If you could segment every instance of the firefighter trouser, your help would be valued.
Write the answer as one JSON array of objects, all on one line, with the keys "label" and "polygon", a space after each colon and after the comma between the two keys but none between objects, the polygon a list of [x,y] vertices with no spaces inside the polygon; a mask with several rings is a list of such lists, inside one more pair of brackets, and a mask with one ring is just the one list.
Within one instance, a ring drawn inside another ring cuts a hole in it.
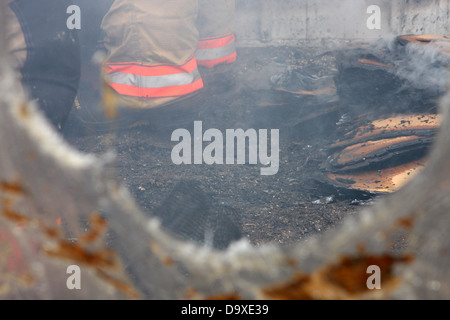
[{"label": "firefighter trouser", "polygon": [[51,122],[57,127],[62,127],[66,120],[74,101],[78,89],[80,74],[80,49],[77,31],[68,29],[66,23],[67,16],[66,12],[72,0],[16,0],[7,2],[4,12],[8,23],[7,28],[8,47],[13,59],[14,66],[21,78],[22,85],[31,99],[36,101],[40,108]]},{"label": "firefighter trouser", "polygon": [[147,108],[156,107],[189,95],[202,88],[203,84],[198,66],[213,68],[217,65],[235,62],[236,57],[234,27],[234,0],[129,0],[115,0],[102,22],[102,27],[105,33],[105,47],[108,53],[103,66],[106,81],[116,92],[134,102],[139,101],[138,106]]}]

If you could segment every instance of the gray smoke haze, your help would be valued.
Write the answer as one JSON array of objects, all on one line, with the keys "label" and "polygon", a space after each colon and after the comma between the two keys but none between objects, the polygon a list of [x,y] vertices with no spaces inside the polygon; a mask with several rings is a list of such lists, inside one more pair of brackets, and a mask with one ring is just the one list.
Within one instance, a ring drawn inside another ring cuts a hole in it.
[{"label": "gray smoke haze", "polygon": [[[305,205],[311,203],[300,199],[302,181],[298,170],[308,170],[317,160],[313,153],[305,159],[294,156],[304,150],[316,146],[295,144],[292,148],[282,148],[282,155],[289,155],[289,162],[299,161],[291,172],[286,169],[288,162],[284,157],[277,178],[263,184],[254,169],[245,172],[240,165],[231,175],[221,167],[208,170],[191,170],[193,178],[209,175],[209,181],[222,180],[202,191],[198,184],[185,183],[161,202],[162,213],[178,213],[164,217],[170,223],[168,227],[147,216],[146,208],[138,208],[134,191],[140,196],[149,194],[155,203],[167,196],[170,185],[165,177],[184,178],[190,176],[185,169],[177,171],[160,160],[167,160],[172,146],[168,144],[170,128],[192,128],[191,116],[211,118],[204,128],[279,128],[278,123],[288,127],[307,113],[317,112],[306,98],[300,103],[291,97],[281,102],[271,98],[270,76],[289,68],[289,58],[295,57],[307,64],[312,62],[304,47],[300,47],[279,64],[275,53],[267,59],[251,56],[252,51],[248,51],[248,68],[235,72],[251,83],[232,92],[234,98],[223,102],[220,94],[213,92],[182,107],[153,111],[138,120],[148,120],[149,124],[139,124],[131,130],[105,136],[101,139],[81,139],[84,151],[103,152],[99,145],[108,146],[118,140],[118,148],[122,156],[116,170],[128,170],[129,190],[110,177],[110,159],[76,153],[53,133],[34,108],[25,108],[26,103],[18,93],[5,59],[0,59],[0,155],[1,208],[6,213],[22,212],[33,222],[22,231],[5,214],[0,215],[0,235],[6,234],[19,243],[24,265],[29,267],[34,282],[22,289],[22,278],[11,277],[7,297],[20,298],[83,299],[113,299],[135,297],[157,299],[186,299],[188,293],[196,292],[200,298],[231,292],[243,298],[260,299],[263,289],[273,284],[284,283],[292,275],[321,272],[339,258],[350,253],[358,257],[357,247],[363,242],[370,253],[391,254],[392,227],[400,222],[414,222],[409,248],[399,248],[399,254],[417,253],[413,264],[401,265],[398,275],[401,285],[398,292],[385,294],[395,299],[446,298],[450,296],[449,216],[450,200],[447,189],[450,179],[450,169],[448,165],[450,137],[442,136],[428,170],[406,189],[365,212],[361,217],[349,216],[341,227],[290,247],[277,244],[254,247],[244,240],[226,248],[230,240],[240,239],[240,230],[234,229],[241,212],[227,205],[231,202],[227,188],[252,199],[244,209],[260,210],[253,221],[246,212],[243,218],[256,225],[263,219],[259,217],[274,203],[277,215],[287,207],[297,208],[296,216],[302,216],[304,224],[286,224],[286,233],[309,226],[316,228]],[[362,34],[348,32],[354,28],[353,14],[361,13],[358,25],[365,31],[365,8],[373,1],[345,0],[332,2],[328,0],[305,1],[239,0],[240,10],[247,9],[250,13],[241,19],[253,23],[244,31],[249,45],[255,36],[265,36],[265,48],[289,32],[295,37],[313,41],[326,29],[328,38],[345,33],[349,39]],[[400,47],[393,36],[387,36],[368,47],[374,54],[382,52],[397,63],[396,68],[389,71],[404,81],[404,87],[442,93],[450,83],[450,77],[446,68],[449,58],[432,47],[410,44]],[[117,255],[113,268],[84,264],[82,290],[66,290],[67,264],[84,262],[62,256],[50,257],[32,248],[48,248],[50,253],[66,244],[64,234],[51,237],[52,232],[42,227],[62,218],[69,233],[81,239],[92,234],[77,221],[99,212],[109,219],[107,229],[92,243],[81,243],[80,249],[109,256],[107,235],[112,234]],[[167,229],[182,235],[194,230],[185,238],[207,242],[218,241],[223,252],[181,241],[167,233]],[[74,112],[92,111],[96,97],[81,95],[82,109]],[[327,291],[314,290],[314,299],[328,299]],[[6,264],[0,264],[0,297],[5,293],[1,286]],[[214,237],[205,237],[207,228],[220,229]],[[16,181],[16,177],[23,177],[24,195]],[[93,34],[85,33],[85,41],[97,42]],[[163,138],[151,140],[162,127],[164,131]],[[3,43],[0,39],[0,58],[4,56]],[[82,7],[83,23],[90,19],[84,15],[86,7]],[[446,98],[445,110],[450,110],[450,98]],[[341,27],[334,29],[328,18]],[[94,47],[89,47],[86,56],[94,52]],[[0,246],[0,259],[5,250],[5,246]],[[331,216],[339,214],[333,205]],[[258,30],[258,14],[263,22]],[[232,107],[235,112],[232,117],[227,113]],[[184,215],[178,215],[180,206],[184,209]],[[312,130],[319,136],[319,125]],[[116,127],[104,126],[111,131]],[[421,1],[408,1],[412,5]],[[289,10],[290,5],[298,10]]]},{"label": "gray smoke haze", "polygon": [[442,53],[435,47],[431,44],[427,45],[419,45],[410,43],[405,46],[404,56],[399,65],[397,75],[401,78],[405,79],[413,86],[419,89],[424,89],[435,90],[443,93],[450,84],[450,74],[447,69],[450,58],[449,56]]}]

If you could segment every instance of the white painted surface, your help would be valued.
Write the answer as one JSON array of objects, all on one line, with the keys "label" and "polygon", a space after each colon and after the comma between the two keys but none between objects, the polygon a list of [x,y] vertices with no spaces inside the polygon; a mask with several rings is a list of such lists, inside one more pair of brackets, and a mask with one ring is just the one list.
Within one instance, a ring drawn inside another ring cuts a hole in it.
[{"label": "white painted surface", "polygon": [[[450,0],[444,0],[286,0],[236,0],[237,10],[236,32],[239,46],[261,46],[287,44],[292,45],[303,44],[306,40],[310,43],[325,44],[338,41],[373,40],[385,36],[411,33],[420,34],[431,34],[450,35],[450,26],[449,22],[450,10]],[[374,4],[380,8],[380,29],[369,29],[366,22],[373,14],[367,13],[367,9]]]}]

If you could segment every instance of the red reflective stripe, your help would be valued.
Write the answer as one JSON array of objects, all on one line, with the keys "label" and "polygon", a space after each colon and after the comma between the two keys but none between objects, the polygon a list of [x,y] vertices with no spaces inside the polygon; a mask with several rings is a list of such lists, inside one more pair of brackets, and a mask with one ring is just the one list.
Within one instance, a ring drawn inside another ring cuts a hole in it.
[{"label": "red reflective stripe", "polygon": [[197,45],[197,49],[212,49],[216,48],[223,47],[235,41],[235,37],[233,33],[231,33],[218,37],[204,38],[200,39]]},{"label": "red reflective stripe", "polygon": [[[132,62],[105,64],[104,68],[107,73],[112,74],[116,73],[131,74],[136,76],[149,77],[168,76],[176,74],[192,73],[197,72],[197,62],[194,56],[192,56],[184,63],[180,65],[162,64],[158,64],[148,65],[140,63]],[[192,83],[177,85],[163,87],[149,88],[145,88],[137,86],[117,83],[108,83],[112,88],[120,94],[130,96],[149,99],[182,96],[193,92],[203,87],[203,82],[201,78]]]},{"label": "red reflective stripe", "polygon": [[104,66],[106,73],[126,73],[143,76],[160,76],[181,73],[190,73],[194,71],[197,67],[197,63],[195,57],[191,57],[187,62],[181,65],[159,64],[150,65],[146,65],[141,63],[131,62],[122,63],[118,64],[108,64]]},{"label": "red reflective stripe", "polygon": [[[200,39],[197,45],[197,50],[202,50],[215,49],[227,46],[231,44],[235,41],[235,35],[232,33],[221,36],[208,38],[204,38]],[[202,66],[212,68],[220,64],[232,63],[236,61],[236,50],[234,52],[226,56],[215,59],[205,60],[197,59],[198,66]]]},{"label": "red reflective stripe", "polygon": [[198,60],[198,65],[200,66],[212,68],[220,64],[227,64],[232,63],[236,61],[236,56],[237,56],[236,52],[232,53],[232,54],[222,58],[210,60]]},{"label": "red reflective stripe", "polygon": [[182,96],[193,92],[199,89],[203,88],[203,82],[201,78],[190,84],[157,88],[144,88],[133,86],[118,84],[111,83],[110,86],[120,94],[130,96],[152,99],[150,98],[166,98],[171,97]]}]

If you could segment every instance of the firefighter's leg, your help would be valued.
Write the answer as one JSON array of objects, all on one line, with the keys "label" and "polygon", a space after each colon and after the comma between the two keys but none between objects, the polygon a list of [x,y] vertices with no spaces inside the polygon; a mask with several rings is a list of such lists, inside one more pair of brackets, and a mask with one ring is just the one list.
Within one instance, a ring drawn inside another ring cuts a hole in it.
[{"label": "firefighter's leg", "polygon": [[199,0],[199,11],[197,23],[199,31],[200,37],[197,48],[196,55],[199,66],[203,66],[211,68],[221,64],[227,64],[232,63],[236,60],[235,37],[234,33],[235,17],[235,0]]},{"label": "firefighter's leg", "polygon": [[69,30],[66,24],[67,16],[66,12],[72,1],[66,0],[43,0],[39,1],[25,0],[15,0],[10,2],[9,7],[16,17],[9,15],[12,23],[8,33],[11,45],[10,49],[13,54],[21,75],[22,84],[32,100],[35,100],[48,119],[59,129],[63,126],[73,104],[78,88],[80,73],[80,48],[76,30]]},{"label": "firefighter's leg", "polygon": [[115,0],[112,6],[103,19],[102,26],[105,33],[105,47],[108,53],[104,63],[105,78],[107,83],[125,100],[131,102],[138,107],[151,108],[163,105],[194,93],[204,86],[197,68],[197,63],[194,55],[198,39],[198,32],[195,25],[197,14],[197,0]]}]

